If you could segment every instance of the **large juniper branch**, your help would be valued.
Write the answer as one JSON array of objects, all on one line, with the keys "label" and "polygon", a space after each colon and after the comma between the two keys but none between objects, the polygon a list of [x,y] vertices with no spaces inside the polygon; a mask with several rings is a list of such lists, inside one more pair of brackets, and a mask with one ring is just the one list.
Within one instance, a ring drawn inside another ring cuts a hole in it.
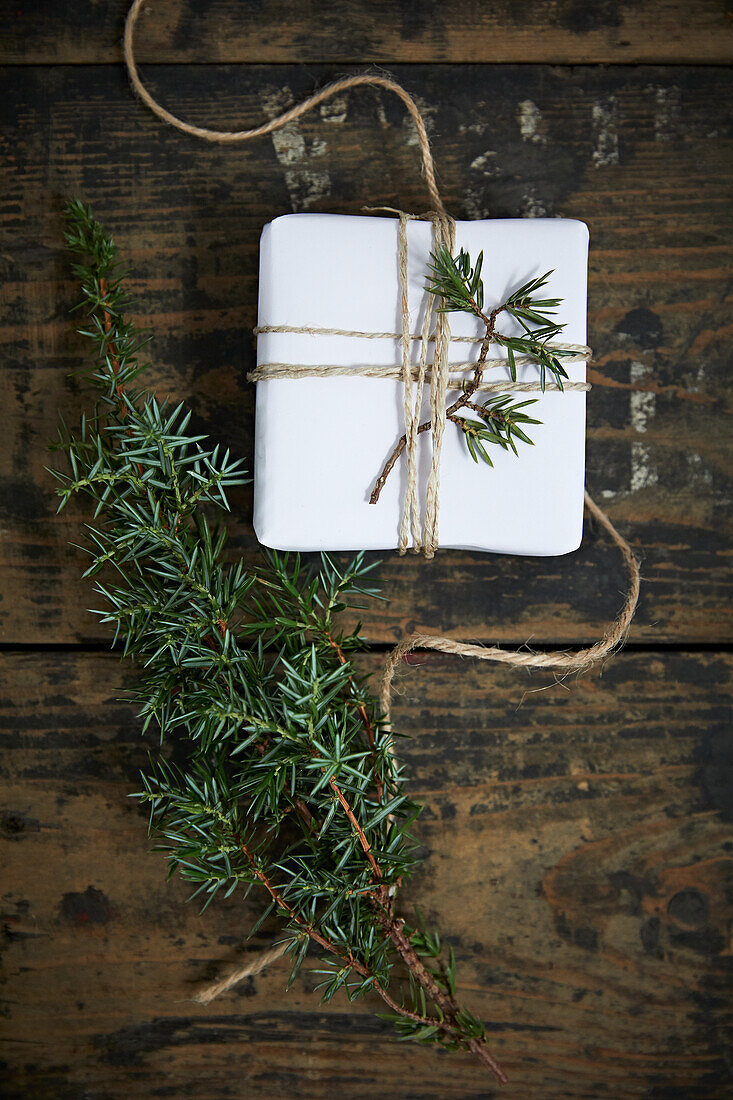
[{"label": "large juniper branch", "polygon": [[[502,1080],[504,1076],[487,1049],[485,1026],[457,1004],[452,959],[444,965],[437,935],[407,925],[393,914],[395,888],[420,864],[409,830],[420,809],[409,798],[375,699],[352,661],[365,642],[358,630],[344,635],[337,623],[343,608],[376,595],[362,554],[341,572],[325,555],[317,575],[304,572],[298,559],[270,553],[255,570],[225,558],[226,533],[214,517],[228,507],[227,491],[245,480],[241,464],[189,430],[190,415],[137,385],[144,342],[125,318],[126,300],[114,244],[82,204],[71,203],[68,210],[68,246],[81,259],[75,269],[83,289],[84,333],[93,341],[97,360],[89,375],[99,391],[97,405],[75,432],[61,431],[58,447],[67,457],[69,470],[59,474],[60,508],[80,493],[93,501],[95,519],[89,527],[89,576],[105,573],[95,584],[105,603],[101,619],[112,625],[125,653],[137,657],[144,668],[136,692],[144,728],[158,726],[163,751],[143,775],[140,799],[149,806],[151,830],[158,847],[207,905],[219,894],[261,887],[269,901],[252,931],[274,910],[283,920],[295,978],[310,941],[321,953],[321,991],[326,1001],[341,989],[351,999],[373,991],[386,1003],[399,1036],[471,1052]],[[176,766],[165,758],[170,740],[178,741]]]}]

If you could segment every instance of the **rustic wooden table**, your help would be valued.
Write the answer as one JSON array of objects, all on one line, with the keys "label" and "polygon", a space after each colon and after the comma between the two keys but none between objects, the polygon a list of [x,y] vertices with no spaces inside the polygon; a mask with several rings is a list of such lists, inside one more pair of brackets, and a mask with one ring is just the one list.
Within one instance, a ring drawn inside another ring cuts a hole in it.
[{"label": "rustic wooden table", "polygon": [[[415,795],[427,805],[419,831],[430,857],[402,901],[418,903],[456,949],[464,999],[485,1018],[512,1083],[505,1095],[556,1100],[607,1097],[676,1100],[731,1095],[724,1029],[731,831],[729,738],[725,702],[731,669],[725,525],[730,486],[726,449],[724,340],[729,159],[725,127],[731,35],[719,0],[477,2],[149,0],[138,38],[144,76],[165,104],[199,124],[246,125],[273,114],[334,76],[378,62],[416,94],[429,122],[446,205],[457,217],[571,216],[590,225],[590,339],[596,353],[590,376],[587,485],[643,556],[644,588],[627,649],[600,673],[567,684],[433,656],[404,674],[397,715]],[[154,340],[151,379],[158,390],[189,401],[201,426],[251,461],[253,394],[243,377],[253,360],[259,231],[268,219],[291,210],[358,212],[363,201],[420,210],[426,204],[410,130],[397,101],[375,90],[352,92],[276,135],[238,149],[207,146],[162,127],[129,93],[119,48],[125,2],[2,2],[2,381],[1,594],[3,767],[2,872],[5,1097],[100,1100],[134,1097],[489,1097],[496,1091],[477,1063],[397,1044],[366,1003],[319,1005],[307,970],[288,995],[278,965],[206,1009],[191,1003],[194,990],[267,939],[243,940],[256,908],[232,898],[201,916],[147,845],[145,819],[128,796],[148,753],[132,707],[118,699],[134,673],[108,652],[108,636],[86,609],[94,604],[77,549],[84,509],[56,516],[46,448],[60,410],[73,420],[85,401],[81,340],[72,334],[67,310],[78,296],[62,246],[60,210],[66,196],[82,196],[116,235]],[[593,640],[619,606],[624,579],[620,562],[601,534],[589,528],[577,555],[545,561],[442,551],[432,564],[389,556],[380,572],[390,603],[367,618],[373,668],[404,629],[419,627],[514,645],[572,645]],[[234,496],[234,548],[255,557],[250,496]]]}]

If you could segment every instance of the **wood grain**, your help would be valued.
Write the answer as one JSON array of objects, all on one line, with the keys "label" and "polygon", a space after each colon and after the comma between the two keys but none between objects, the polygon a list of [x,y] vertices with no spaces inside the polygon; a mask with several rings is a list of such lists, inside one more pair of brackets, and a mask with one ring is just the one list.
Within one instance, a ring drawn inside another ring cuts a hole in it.
[{"label": "wood grain", "polygon": [[[730,14],[724,0],[640,0],[631,3],[620,0],[538,0],[531,4],[507,0],[486,4],[479,0],[412,3],[408,0],[377,0],[367,5],[359,0],[287,0],[265,3],[237,0],[149,0],[140,16],[139,56],[149,62],[317,63],[328,62],[343,64],[426,62],[538,62],[551,63],[726,62],[733,56]],[[52,0],[2,0],[3,34],[0,60],[6,63],[119,63],[123,21],[131,0],[83,1],[60,5]]]},{"label": "wood grain", "polygon": [[[80,538],[83,510],[56,517],[46,450],[60,409],[72,423],[89,403],[89,391],[72,371],[84,364],[84,344],[70,332],[68,309],[78,297],[62,247],[61,205],[69,194],[86,198],[117,238],[140,303],[139,317],[153,332],[151,380],[160,393],[190,401],[198,424],[252,462],[253,391],[243,380],[254,359],[250,331],[256,317],[257,241],[264,222],[291,209],[358,213],[364,201],[421,209],[426,205],[410,133],[398,103],[369,89],[304,120],[276,146],[268,139],[238,150],[206,146],[164,128],[131,97],[118,67],[62,67],[7,70],[2,79],[4,191],[0,211],[0,334],[5,350],[0,372],[5,438],[0,496],[4,532],[0,548],[0,637],[7,643],[82,642],[106,637],[86,610],[95,600],[79,577],[84,557],[67,545]],[[729,149],[724,110],[730,75],[720,68],[411,67],[395,73],[417,95],[430,123],[446,204],[458,217],[537,215],[581,217],[591,228],[590,339],[596,353],[589,404],[587,479],[589,488],[643,555],[644,586],[633,639],[716,643],[730,639],[728,544],[730,481],[725,326],[731,324],[725,276],[730,264]],[[511,642],[579,642],[595,638],[616,611],[625,580],[617,556],[602,537],[589,530],[579,553],[561,559],[521,559],[442,551],[432,564],[389,556],[379,570],[390,604],[366,615],[367,633],[376,642],[390,642],[414,627]],[[161,100],[194,121],[235,125],[260,119],[327,80],[338,70],[285,67],[166,66],[147,70]],[[232,548],[252,558],[251,500],[246,490],[233,497]]]},{"label": "wood grain", "polygon": [[[730,957],[731,830],[730,654],[715,649],[731,639],[729,381],[730,178],[731,20],[725,0],[500,0],[496,3],[394,0],[147,0],[137,46],[145,78],[167,107],[200,124],[243,127],[270,116],[351,67],[386,65],[416,96],[427,118],[446,204],[457,217],[571,216],[590,225],[590,341],[595,349],[588,423],[588,487],[643,555],[642,603],[629,647],[599,674],[565,683],[427,654],[401,671],[395,713],[413,792],[426,807],[418,825],[426,862],[401,895],[406,913],[415,902],[456,951],[462,998],[487,1021],[517,1100],[720,1100],[732,1087],[726,1012],[726,965]],[[108,637],[86,609],[98,602],[81,576],[83,507],[56,517],[47,449],[60,410],[73,424],[91,395],[76,371],[87,360],[67,314],[78,295],[62,245],[61,207],[69,195],[89,200],[119,241],[152,341],[150,377],[159,394],[189,401],[197,424],[252,462],[251,328],[256,319],[258,237],[264,222],[290,209],[359,214],[363,202],[425,209],[416,151],[399,105],[378,92],[353,93],[278,136],[237,150],[204,146],[165,129],[132,98],[119,60],[126,0],[0,0],[0,172],[0,409],[0,747],[2,1095],[10,1100],[124,1100],[130,1097],[442,1100],[497,1096],[492,1082],[467,1060],[394,1043],[371,1003],[318,1005],[311,962],[287,995],[284,966],[276,966],[204,1010],[191,994],[267,941],[274,924],[246,943],[260,899],[228,899],[201,916],[147,845],[145,819],[129,796],[156,742],[141,738],[133,707],[118,700],[136,673],[94,647]],[[378,571],[390,602],[366,614],[367,633],[379,644],[418,628],[513,644],[581,644],[596,637],[618,608],[624,573],[606,540],[588,528],[580,552],[560,560],[440,552],[432,564],[388,555]],[[249,491],[232,495],[231,551],[256,559]],[[385,655],[374,651],[363,662],[374,672]]]},{"label": "wood grain", "polygon": [[[410,737],[400,743],[415,794],[426,806],[418,827],[427,860],[401,897],[407,911],[416,902],[456,949],[462,997],[489,1020],[495,1048],[512,1078],[507,1096],[594,1100],[612,1091],[616,1097],[722,1097],[730,1080],[721,1014],[730,913],[724,897],[731,871],[730,741],[727,736],[732,660],[719,654],[621,655],[599,675],[560,686],[538,676],[477,668],[435,656],[403,671],[395,721]],[[492,1085],[470,1061],[394,1044],[369,1003],[318,1005],[308,971],[286,995],[285,971],[277,966],[205,1010],[189,1000],[198,986],[243,956],[242,938],[255,916],[257,899],[222,901],[200,917],[177,879],[166,885],[162,858],[146,852],[145,818],[129,798],[149,746],[140,738],[133,708],[116,700],[132,672],[111,657],[89,654],[5,655],[0,732],[4,749],[0,831],[6,885],[3,896],[6,1098],[169,1096],[178,1098],[372,1096],[377,1085],[394,1099],[496,1096]]]}]

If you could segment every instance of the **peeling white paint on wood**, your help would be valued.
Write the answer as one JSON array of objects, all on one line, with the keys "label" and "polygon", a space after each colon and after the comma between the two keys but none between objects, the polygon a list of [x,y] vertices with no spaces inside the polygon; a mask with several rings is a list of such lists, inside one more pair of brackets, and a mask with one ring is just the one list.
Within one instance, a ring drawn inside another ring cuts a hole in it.
[{"label": "peeling white paint on wood", "polygon": [[[326,141],[319,137],[313,141],[309,150],[297,121],[292,121],[270,135],[278,162],[283,166],[285,182],[294,212],[305,209],[331,192],[330,176],[325,166],[312,163],[326,154],[328,149]],[[262,93],[261,97],[265,113],[271,120],[294,104],[292,92],[285,86],[279,89],[271,89]]]},{"label": "peeling white paint on wood", "polygon": [[652,487],[658,483],[659,475],[653,463],[649,449],[645,444],[638,442],[633,442],[631,446],[631,459],[630,492],[634,493]]},{"label": "peeling white paint on wood", "polygon": [[617,130],[617,106],[615,96],[610,96],[606,99],[592,104],[592,123],[595,141],[595,145],[592,156],[593,163],[597,167],[605,167],[619,164],[619,146]]},{"label": "peeling white paint on wood", "polygon": [[547,214],[547,210],[544,204],[537,196],[533,187],[529,186],[522,197],[522,216],[529,218],[545,217]]},{"label": "peeling white paint on wood", "polygon": [[[649,419],[654,416],[656,407],[656,394],[632,389],[630,397],[630,420],[633,430],[640,433],[646,432]],[[631,363],[630,379],[632,386],[640,381],[650,373],[650,368],[644,363],[635,361]]]},{"label": "peeling white paint on wood", "polygon": [[[485,219],[491,216],[491,212],[486,203],[484,189],[481,184],[470,184],[466,190],[464,198],[464,206],[469,218],[475,220]],[[475,157],[469,167],[472,172],[479,173],[482,178],[488,180],[498,178],[502,175],[502,170],[497,158],[497,151],[489,149]]]},{"label": "peeling white paint on wood", "polygon": [[[413,98],[422,116],[428,135],[433,135],[435,128],[435,116],[438,111],[438,106],[426,100],[419,95],[413,94]],[[405,115],[403,119],[402,125],[405,132],[405,144],[411,146],[415,146],[419,145],[419,139],[415,125],[412,119],[409,115]]]},{"label": "peeling white paint on wood", "polygon": [[470,220],[480,220],[491,217],[491,212],[487,204],[485,203],[484,194],[481,188],[469,186],[466,190],[464,197],[463,205]]},{"label": "peeling white paint on wood", "polygon": [[[659,476],[648,447],[644,442],[633,440],[631,446],[630,492],[634,493],[658,484]],[[655,415],[656,407],[656,399],[655,394],[632,389],[630,396],[630,408],[629,412],[632,429],[639,434],[646,433],[649,421]],[[632,361],[630,372],[630,381],[632,386],[640,383],[650,374],[651,368],[646,364],[639,361]]]},{"label": "peeling white paint on wood", "polygon": [[518,118],[522,140],[536,144],[546,144],[547,138],[543,131],[543,117],[541,111],[532,100],[527,99],[518,103]]},{"label": "peeling white paint on wood", "polygon": [[500,166],[495,159],[498,153],[494,150],[488,150],[475,158],[470,165],[470,169],[476,171],[480,171],[483,176],[487,178],[497,178],[501,173]]},{"label": "peeling white paint on wood", "polygon": [[713,485],[713,478],[711,470],[706,466],[701,455],[695,452],[687,454],[688,484],[692,489],[705,490],[708,495]]},{"label": "peeling white paint on wood", "polygon": [[655,142],[664,142],[672,140],[677,136],[681,106],[681,97],[680,88],[676,85],[665,86],[655,85],[650,85],[647,90],[654,95],[654,113],[653,117]]},{"label": "peeling white paint on wood", "polygon": [[346,93],[344,93],[324,102],[320,107],[320,114],[322,119],[326,122],[332,124],[341,124],[346,120],[348,109],[348,98]]}]

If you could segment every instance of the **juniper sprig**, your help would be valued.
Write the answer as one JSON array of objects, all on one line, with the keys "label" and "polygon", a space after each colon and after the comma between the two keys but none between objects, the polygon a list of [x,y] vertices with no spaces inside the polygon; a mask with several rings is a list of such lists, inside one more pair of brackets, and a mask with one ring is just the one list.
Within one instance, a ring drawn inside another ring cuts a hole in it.
[{"label": "juniper sprig", "polygon": [[[338,623],[343,610],[377,595],[362,554],[341,570],[324,554],[319,571],[309,574],[296,558],[269,552],[253,570],[225,556],[226,532],[215,516],[228,508],[227,490],[246,481],[241,462],[189,430],[190,414],[135,384],[145,366],[139,353],[147,342],[124,317],[127,301],[115,246],[84,205],[74,201],[67,206],[67,246],[80,260],[73,268],[82,285],[85,323],[79,331],[92,340],[96,362],[89,374],[98,391],[96,409],[72,432],[63,427],[56,447],[67,456],[68,470],[58,473],[60,508],[80,493],[94,503],[94,522],[88,526],[89,577],[105,572],[95,585],[106,606],[99,614],[112,627],[124,653],[135,657],[143,669],[134,693],[144,728],[158,728],[162,749],[143,776],[139,798],[149,809],[151,831],[172,872],[180,872],[206,907],[218,897],[258,890],[266,903],[252,932],[272,913],[280,919],[294,980],[311,943],[321,959],[317,974],[322,997],[377,995],[386,1005],[399,1037],[472,1052],[501,1080],[506,1079],[487,1048],[485,1026],[457,1002],[454,956],[443,959],[439,936],[395,913],[395,891],[418,867],[420,858],[410,830],[421,809],[408,795],[403,771],[394,754],[394,738],[353,658],[366,644],[359,627],[347,634]],[[505,405],[485,413],[509,416]],[[169,757],[175,742],[177,764]]]},{"label": "juniper sprig", "polygon": [[480,458],[490,466],[494,465],[484,444],[488,442],[499,446],[505,450],[511,449],[517,456],[516,440],[529,445],[534,445],[520,425],[535,425],[541,422],[520,411],[535,402],[531,399],[514,403],[508,395],[501,395],[494,398],[490,398],[482,404],[469,401],[463,406],[475,410],[481,421],[466,418],[451,414],[449,418],[460,426],[464,433],[469,453],[476,463]]},{"label": "juniper sprig", "polygon": [[[532,444],[523,427],[542,423],[522,412],[534,399],[515,403],[505,394],[478,406],[472,399],[481,386],[488,353],[492,343],[506,348],[508,368],[512,382],[517,381],[517,357],[537,365],[541,392],[545,392],[549,373],[560,391],[568,374],[560,359],[575,352],[556,343],[565,326],[552,319],[562,299],[537,297],[537,292],[546,286],[552,271],[528,281],[514,291],[500,304],[487,313],[484,307],[485,292],[482,279],[483,251],[474,265],[469,254],[462,248],[455,258],[449,249],[441,245],[431,254],[425,289],[441,301],[438,312],[466,312],[478,318],[486,328],[471,379],[463,383],[461,393],[446,409],[446,417],[463,433],[469,454],[477,463],[481,458],[488,466],[494,466],[485,444],[496,445],[517,455],[516,441]],[[374,485],[369,499],[371,504],[377,503],[383,486],[407,444],[407,438],[404,434],[397,442]],[[497,320],[504,313],[512,317],[524,331],[520,336],[497,331]],[[480,422],[457,414],[466,406],[478,413]],[[432,420],[428,419],[417,427],[418,434],[432,430]]]},{"label": "juniper sprig", "polygon": [[[455,259],[445,246],[439,246],[431,256],[426,290],[442,299],[441,312],[466,312],[478,317],[485,325],[491,341],[507,348],[508,365],[512,380],[516,382],[516,354],[526,355],[538,364],[541,391],[545,391],[548,373],[553,376],[556,384],[562,391],[563,380],[569,378],[560,357],[572,353],[553,343],[566,325],[554,321],[555,309],[563,303],[561,299],[535,297],[536,293],[545,286],[553,272],[549,271],[525,283],[510,294],[502,304],[496,307],[488,314],[484,312],[484,290],[481,276],[483,252],[479,254],[476,264],[472,268],[470,255],[462,248]],[[520,336],[506,335],[496,330],[496,320],[504,312],[516,320],[524,331]]]}]

